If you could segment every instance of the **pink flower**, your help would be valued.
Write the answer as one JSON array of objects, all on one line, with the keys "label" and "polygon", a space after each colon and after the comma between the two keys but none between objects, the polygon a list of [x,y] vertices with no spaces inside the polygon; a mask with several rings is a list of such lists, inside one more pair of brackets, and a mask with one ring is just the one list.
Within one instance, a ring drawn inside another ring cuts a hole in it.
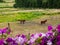
[{"label": "pink flower", "polygon": [[50,24],[48,27],[48,31],[51,31],[53,28]]},{"label": "pink flower", "polygon": [[2,33],[6,33],[8,29],[8,27],[2,29]]}]

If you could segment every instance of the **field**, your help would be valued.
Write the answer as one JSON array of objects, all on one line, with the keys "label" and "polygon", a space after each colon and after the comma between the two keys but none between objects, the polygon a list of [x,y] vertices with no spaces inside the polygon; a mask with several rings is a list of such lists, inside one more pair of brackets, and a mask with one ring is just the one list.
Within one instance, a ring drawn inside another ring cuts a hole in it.
[{"label": "field", "polygon": [[[0,28],[2,28],[6,27],[8,22],[9,22],[12,30],[12,35],[11,36],[18,34],[26,34],[31,33],[44,32],[44,34],[47,30],[47,26],[50,25],[57,26],[55,25],[60,24],[60,9],[16,9],[12,7],[12,4],[15,4],[11,2],[12,3],[1,3],[0,6]],[[20,20],[19,19],[21,20],[25,19],[26,20],[25,24],[20,24],[20,22],[16,20]],[[41,21],[46,19],[49,20],[45,23],[47,24],[41,25]]]},{"label": "field", "polygon": [[[40,0],[33,0],[31,5],[29,2],[29,5],[34,6],[34,7],[34,8],[30,8],[32,7],[28,8],[14,8],[13,5],[15,4],[15,0],[4,0],[4,2],[0,2],[0,45],[60,45],[60,9],[51,9],[49,7],[51,6],[53,5],[49,5],[50,3],[54,2],[53,1],[57,3],[55,4],[58,4],[59,2],[59,0],[58,3],[56,1],[57,1],[58,0],[52,1],[53,0],[49,1],[50,0],[46,1],[48,0],[43,0],[43,1],[41,0],[40,2],[42,1],[42,4],[40,3],[39,4],[39,8],[35,8],[35,7],[34,5],[36,4],[34,2],[36,1],[37,2],[36,5],[39,1]],[[21,0],[22,1],[26,3],[25,1],[27,0]],[[55,7],[54,8],[57,6],[60,7],[57,5],[56,6],[54,4],[53,6],[55,6]],[[40,9],[40,5],[42,5],[42,7]],[[45,8],[44,8],[45,6],[48,7],[49,8]],[[17,2],[21,3],[19,2],[20,0]],[[23,20],[24,23],[22,23]],[[28,2],[31,0],[27,1]]]},{"label": "field", "polygon": [[[50,15],[50,12],[48,16],[46,13],[40,12],[42,13],[36,12],[38,13],[32,12],[34,13],[30,12],[19,12],[21,13],[18,13],[11,15],[12,14],[8,15],[0,15],[0,20],[1,18],[0,23],[1,21],[0,26],[0,28],[2,28],[6,27],[8,22],[10,22],[10,24],[12,31],[12,36],[18,34],[26,34],[30,33],[33,34],[31,33],[44,32],[44,34],[47,30],[47,26],[50,25],[57,26],[55,25],[60,24],[60,20],[59,22],[60,18],[60,14],[58,13],[51,13]],[[20,22],[16,20],[20,19],[24,19],[24,17],[26,21],[25,24],[20,24]],[[45,23],[47,24],[41,25],[41,21],[47,19],[48,21]],[[18,16],[18,14],[19,14],[19,15]],[[43,14],[44,14],[44,15],[43,16]],[[45,14],[46,14],[46,15],[45,16]],[[53,14],[53,15],[52,16],[52,14]],[[56,14],[56,15],[55,16],[55,14]],[[2,17],[3,17],[3,18],[2,19]]]}]

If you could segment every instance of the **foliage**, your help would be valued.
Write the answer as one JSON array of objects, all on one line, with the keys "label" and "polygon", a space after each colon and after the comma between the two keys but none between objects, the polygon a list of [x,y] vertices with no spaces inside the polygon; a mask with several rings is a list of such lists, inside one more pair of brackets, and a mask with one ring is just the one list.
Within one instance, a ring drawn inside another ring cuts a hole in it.
[{"label": "foliage", "polygon": [[0,0],[0,2],[3,2],[3,0]]},{"label": "foliage", "polygon": [[27,8],[25,7],[34,8],[60,8],[60,7],[59,3],[60,5],[60,0],[15,0],[14,8],[15,7],[21,7],[25,8],[23,7]]}]

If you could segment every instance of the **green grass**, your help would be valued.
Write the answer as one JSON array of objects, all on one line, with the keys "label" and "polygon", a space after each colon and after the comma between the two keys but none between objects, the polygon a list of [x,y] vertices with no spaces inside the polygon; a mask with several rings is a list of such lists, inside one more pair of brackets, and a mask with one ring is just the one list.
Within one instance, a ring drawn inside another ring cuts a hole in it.
[{"label": "green grass", "polygon": [[13,22],[19,20],[24,20],[22,19],[28,20],[32,20],[39,17],[40,15],[40,17],[44,15],[53,15],[60,14],[59,12],[57,13],[45,13],[37,11],[32,11],[34,12],[22,12],[10,14],[0,15],[0,22]]},{"label": "green grass", "polygon": [[0,22],[7,22],[16,21],[20,19],[21,20],[25,19],[26,20],[31,20],[37,17],[42,15],[42,13],[38,12],[22,12],[18,13],[14,14],[16,13],[12,14],[14,15],[10,14],[4,15],[0,15]]}]

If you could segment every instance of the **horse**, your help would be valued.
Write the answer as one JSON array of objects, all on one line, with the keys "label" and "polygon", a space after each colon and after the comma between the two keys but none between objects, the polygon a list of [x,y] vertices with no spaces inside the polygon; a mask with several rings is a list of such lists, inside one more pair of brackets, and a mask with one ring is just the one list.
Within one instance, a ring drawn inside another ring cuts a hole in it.
[{"label": "horse", "polygon": [[17,20],[20,21],[20,24],[25,24],[25,21],[27,20]]},{"label": "horse", "polygon": [[41,24],[45,24],[47,21],[47,19],[43,21],[41,21]]}]

